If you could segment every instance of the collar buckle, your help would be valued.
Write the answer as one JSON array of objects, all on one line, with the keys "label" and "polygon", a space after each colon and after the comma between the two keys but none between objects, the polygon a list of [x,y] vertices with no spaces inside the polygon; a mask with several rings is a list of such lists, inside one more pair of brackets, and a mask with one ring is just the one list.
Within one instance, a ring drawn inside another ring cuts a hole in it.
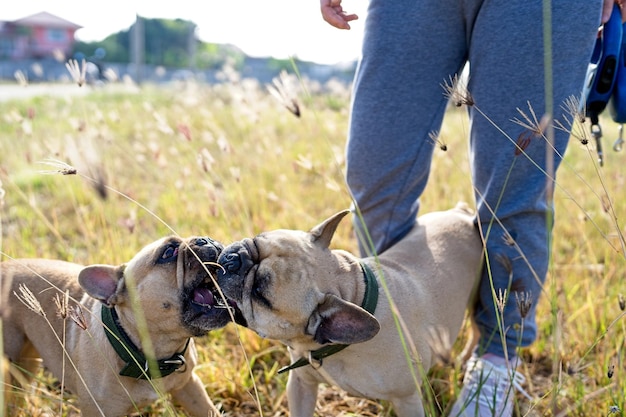
[{"label": "collar buckle", "polygon": [[[168,369],[171,367],[176,372],[182,373],[186,371],[187,367],[186,361],[183,355],[179,353],[171,357],[171,358],[159,361],[160,367],[158,367],[162,370],[166,370],[162,368]],[[166,365],[168,366],[161,366]]]}]

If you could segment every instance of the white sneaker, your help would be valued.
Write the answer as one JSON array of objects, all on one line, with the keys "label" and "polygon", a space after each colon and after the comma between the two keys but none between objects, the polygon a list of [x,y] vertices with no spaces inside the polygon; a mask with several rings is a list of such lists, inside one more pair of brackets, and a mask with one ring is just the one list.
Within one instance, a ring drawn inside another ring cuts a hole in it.
[{"label": "white sneaker", "polygon": [[463,382],[463,387],[449,415],[451,417],[512,417],[515,390],[522,392],[527,398],[532,399],[521,387],[525,380],[524,376],[516,370],[516,366],[497,365],[482,357],[473,356],[468,360]]}]

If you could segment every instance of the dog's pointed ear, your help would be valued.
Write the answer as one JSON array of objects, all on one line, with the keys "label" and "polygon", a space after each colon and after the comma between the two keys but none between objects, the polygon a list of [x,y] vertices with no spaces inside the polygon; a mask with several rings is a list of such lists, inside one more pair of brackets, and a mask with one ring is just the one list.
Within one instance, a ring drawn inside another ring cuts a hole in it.
[{"label": "dog's pointed ear", "polygon": [[321,244],[325,247],[329,247],[333,236],[340,222],[349,212],[351,211],[347,209],[337,213],[318,225],[311,229],[309,233],[313,236],[313,241]]},{"label": "dog's pointed ear", "polygon": [[117,304],[119,295],[123,287],[123,281],[124,265],[119,266],[101,265],[91,265],[84,268],[80,271],[78,278],[79,283],[84,290],[92,297],[102,302],[108,306]]},{"label": "dog's pointed ear", "polygon": [[343,300],[336,296],[328,294],[310,318],[307,327],[307,333],[313,335],[316,342],[320,344],[332,343],[349,344],[364,342],[374,337],[380,331],[380,325],[377,319],[371,314],[362,308],[356,305]]}]

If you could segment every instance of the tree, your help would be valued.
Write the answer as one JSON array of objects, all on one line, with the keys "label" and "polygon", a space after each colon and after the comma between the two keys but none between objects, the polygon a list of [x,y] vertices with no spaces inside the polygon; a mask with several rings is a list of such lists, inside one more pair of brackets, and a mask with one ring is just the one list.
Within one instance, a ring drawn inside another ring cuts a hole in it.
[{"label": "tree", "polygon": [[[195,36],[195,30],[196,26],[193,22],[181,19],[143,19],[145,46],[144,56],[146,64],[159,65],[175,68],[186,68],[192,66],[199,69],[220,68],[226,61],[233,62],[237,65],[243,63],[245,56],[242,51],[232,45],[221,45],[201,42]],[[99,48],[103,48],[106,52],[105,60],[109,62],[130,63],[130,35],[134,24],[129,29],[110,35],[100,42],[77,42],[74,47],[74,57],[80,54],[88,60],[93,57],[95,51]],[[190,52],[196,52],[196,57],[190,56]]]}]

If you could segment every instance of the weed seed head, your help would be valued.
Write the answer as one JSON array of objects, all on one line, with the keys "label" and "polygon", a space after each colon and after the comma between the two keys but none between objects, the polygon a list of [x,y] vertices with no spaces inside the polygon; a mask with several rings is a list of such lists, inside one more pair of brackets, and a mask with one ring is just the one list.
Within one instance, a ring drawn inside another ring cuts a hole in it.
[{"label": "weed seed head", "polygon": [[190,126],[184,123],[179,123],[177,126],[177,130],[187,141],[191,141],[192,139]]},{"label": "weed seed head", "polygon": [[579,371],[579,369],[575,366],[570,363],[568,363],[566,369],[566,371],[567,375],[572,376],[576,375]]},{"label": "weed seed head", "polygon": [[77,169],[69,164],[57,160],[51,159],[46,159],[40,163],[47,165],[57,168],[56,170],[44,171],[40,171],[40,173],[45,174],[50,174],[73,175],[77,175]]},{"label": "weed seed head", "polygon": [[76,305],[71,308],[70,308],[68,312],[69,316],[81,329],[86,330],[87,328],[87,323],[81,308],[79,305]]},{"label": "weed seed head", "polygon": [[203,172],[208,173],[212,171],[212,168],[215,163],[215,159],[210,152],[206,148],[202,148],[198,154],[196,158],[199,165]]},{"label": "weed seed head", "polygon": [[431,131],[428,135],[433,144],[437,144],[442,151],[446,152],[448,149],[447,144],[439,137],[439,133],[435,131]]},{"label": "weed seed head", "polygon": [[59,316],[64,320],[67,318],[68,314],[69,292],[67,289],[63,296],[59,295],[61,294],[56,294],[54,300]]},{"label": "weed seed head", "polygon": [[79,64],[77,60],[71,59],[65,63],[65,67],[72,77],[75,83],[80,87],[84,85],[86,81],[87,69],[87,64],[83,58],[82,62]]},{"label": "weed seed head", "polygon": [[610,213],[612,205],[610,200],[608,196],[603,195],[601,199],[601,203],[602,209],[604,213]]},{"label": "weed seed head", "polygon": [[499,263],[506,269],[507,273],[511,276],[513,272],[513,267],[511,259],[508,256],[500,254],[497,254],[495,260]]},{"label": "weed seed head", "polygon": [[448,81],[445,81],[442,85],[444,90],[444,94],[447,98],[453,102],[455,106],[459,107],[463,105],[472,106],[475,104],[474,100],[467,87],[466,81],[461,80],[458,75],[453,76],[455,77],[450,77]]},{"label": "weed seed head", "polygon": [[18,71],[15,71],[14,76],[19,85],[25,87],[28,85],[28,79],[27,74],[20,70],[16,70]]},{"label": "weed seed head", "polygon": [[498,291],[498,295],[496,298],[496,303],[497,307],[501,314],[503,314],[507,302],[508,296],[508,291],[505,289],[499,289]]},{"label": "weed seed head", "polygon": [[21,283],[19,287],[20,294],[14,293],[15,296],[25,305],[34,312],[44,317],[46,316],[45,312],[42,307],[39,301],[28,287]]},{"label": "weed seed head", "polygon": [[626,299],[625,299],[623,294],[619,294],[618,297],[619,307],[621,311],[622,311],[626,310]]},{"label": "weed seed head", "polygon": [[530,311],[533,304],[532,294],[529,290],[528,292],[516,292],[516,301],[518,310],[522,318],[526,317]]},{"label": "weed seed head", "polygon": [[84,59],[82,61],[80,65],[76,59],[70,59],[65,65],[72,78],[78,85],[80,87],[86,83],[86,63]]},{"label": "weed seed head", "polygon": [[502,236],[502,239],[507,246],[515,246],[515,240],[511,235],[511,234],[505,231]]},{"label": "weed seed head", "polygon": [[518,156],[525,152],[525,151],[531,143],[534,133],[533,133],[529,131],[523,131],[519,136],[516,143],[515,154],[515,156]]},{"label": "weed seed head", "polygon": [[272,81],[273,85],[268,85],[268,90],[272,96],[278,100],[284,107],[297,117],[301,117],[301,110],[297,99],[296,86],[294,80],[288,76],[287,71],[281,71],[278,77],[275,77]]}]

